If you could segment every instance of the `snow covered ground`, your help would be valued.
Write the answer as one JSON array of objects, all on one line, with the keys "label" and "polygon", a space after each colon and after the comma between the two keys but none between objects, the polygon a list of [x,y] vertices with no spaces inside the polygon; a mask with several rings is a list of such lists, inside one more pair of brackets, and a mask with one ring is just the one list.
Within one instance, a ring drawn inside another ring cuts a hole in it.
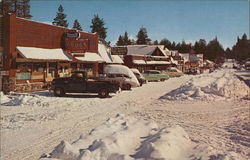
[{"label": "snow covered ground", "polygon": [[250,158],[249,146],[250,148],[249,87],[242,81],[237,78],[235,70],[226,68],[209,74],[184,76],[170,79],[164,82],[151,82],[141,87],[135,88],[131,91],[125,91],[106,99],[100,99],[94,95],[68,95],[64,97],[54,97],[47,91],[18,95],[1,95],[1,160],[34,160],[42,156],[42,159],[82,159],[87,160],[98,159],[122,160],[137,159],[160,160],[166,159],[171,160],[187,159],[192,160],[232,160],[245,160]]}]

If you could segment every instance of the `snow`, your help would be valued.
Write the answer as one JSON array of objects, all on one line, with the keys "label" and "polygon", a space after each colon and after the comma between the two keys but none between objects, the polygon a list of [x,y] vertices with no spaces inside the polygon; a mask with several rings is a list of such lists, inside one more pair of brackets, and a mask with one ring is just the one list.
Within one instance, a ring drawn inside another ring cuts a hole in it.
[{"label": "snow", "polygon": [[103,44],[99,43],[98,46],[98,52],[102,59],[107,63],[112,63],[112,58],[110,52],[109,52],[107,47]]},{"label": "snow", "polygon": [[76,59],[86,62],[103,62],[105,61],[101,58],[103,57],[100,57],[97,53],[85,52],[83,57],[75,57]]},{"label": "snow", "polygon": [[218,70],[210,74],[209,73],[201,75],[200,75],[191,79],[185,84],[176,89],[169,93],[168,93],[160,98],[162,99],[173,100],[183,100],[204,99],[216,100],[221,99],[229,99],[244,98],[249,97],[250,93],[249,88],[244,82],[240,80],[229,70]]},{"label": "snow", "polygon": [[143,60],[133,60],[133,63],[136,64],[145,64],[147,63]]},{"label": "snow", "polygon": [[35,48],[37,47],[26,47],[18,46],[16,47],[20,54],[26,58],[31,59],[48,60],[62,60],[71,61],[71,57],[64,52],[61,48],[55,49]]},{"label": "snow", "polygon": [[166,61],[146,61],[146,64],[151,64],[149,65],[154,64],[172,64],[170,62]]},{"label": "snow", "polygon": [[113,64],[111,65],[106,65],[104,68],[104,73],[115,74],[124,74],[130,77],[131,77],[131,83],[132,81],[134,85],[132,86],[136,87],[140,86],[140,85],[136,77],[132,71],[126,66],[117,64]]},{"label": "snow", "polygon": [[4,93],[0,91],[0,104],[2,104],[6,103],[10,101],[10,97],[9,99],[6,95],[2,94]]},{"label": "snow", "polygon": [[112,62],[116,64],[123,64],[124,63],[120,56],[118,55],[111,55],[112,59]]},{"label": "snow", "polygon": [[205,86],[210,86],[211,83],[216,83],[219,88],[227,88],[228,79],[232,79],[237,87],[242,86],[242,81],[238,81],[236,76],[242,76],[244,72],[245,78],[249,78],[249,72],[243,71],[239,72],[226,68],[208,74],[194,75],[186,75],[176,78],[172,78],[164,82],[151,82],[146,84],[141,87],[133,88],[132,91],[123,91],[118,94],[111,94],[111,98],[99,99],[97,95],[81,94],[68,94],[64,97],[55,97],[47,91],[36,92],[23,94],[12,93],[8,95],[1,94],[1,98],[5,97],[7,100],[1,104],[1,145],[1,159],[5,160],[14,159],[37,159],[41,156],[48,160],[57,159],[49,156],[60,157],[59,159],[75,159],[71,157],[86,159],[91,159],[98,158],[118,160],[121,159],[142,159],[153,160],[159,159],[218,160],[245,160],[249,159],[249,136],[250,132],[249,123],[249,99],[241,98],[242,95],[231,98],[215,95],[219,98],[213,98],[214,93],[205,93],[212,99],[206,99],[194,98],[190,101],[159,99],[163,96],[191,82],[196,87],[201,88]]},{"label": "snow", "polygon": [[144,159],[167,159],[171,160],[182,159],[194,159],[202,156],[196,153],[202,152],[196,144],[191,141],[188,135],[182,127],[176,126],[169,128],[159,128],[155,123],[149,122],[118,114],[116,117],[108,119],[107,121],[96,128],[86,135],[82,136],[76,141],[71,144],[66,141],[62,141],[51,153],[49,157],[51,158],[77,160],[92,160],[113,159],[128,160],[137,159],[135,160]]}]

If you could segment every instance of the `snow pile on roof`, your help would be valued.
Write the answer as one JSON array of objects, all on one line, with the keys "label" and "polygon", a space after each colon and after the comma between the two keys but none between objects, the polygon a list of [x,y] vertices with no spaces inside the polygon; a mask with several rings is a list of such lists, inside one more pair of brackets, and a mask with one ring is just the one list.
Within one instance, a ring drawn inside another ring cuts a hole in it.
[{"label": "snow pile on roof", "polygon": [[99,54],[106,63],[112,63],[112,60],[110,52],[109,52],[107,47],[103,44],[100,44],[99,42],[98,47],[98,52]]},{"label": "snow pile on roof", "polygon": [[123,74],[128,76],[131,77],[131,81],[136,84],[135,85],[135,86],[139,86],[139,83],[136,77],[132,71],[126,66],[117,64],[114,64],[110,65],[106,65],[104,68],[104,73],[115,74]]},{"label": "snow pile on roof", "polygon": [[101,58],[103,57],[101,57],[96,53],[86,52],[85,51],[84,56],[80,57],[75,57],[76,59],[86,62],[103,62],[105,61]]},{"label": "snow pile on roof", "polygon": [[143,120],[139,120],[132,117],[128,117],[118,114],[115,118],[111,118],[97,128],[93,129],[90,133],[80,137],[79,139],[71,144],[66,141],[62,141],[46,158],[54,158],[64,160],[134,160],[132,159],[139,160],[145,159],[150,160],[180,160],[209,159],[208,152],[205,152],[207,148],[197,145],[191,141],[187,133],[179,126],[168,128],[159,128],[155,123],[151,123]]},{"label": "snow pile on roof", "polygon": [[0,92],[0,104],[8,103],[8,102],[12,99],[8,98],[8,96],[3,94],[3,92]]},{"label": "snow pile on roof", "polygon": [[123,64],[124,62],[119,55],[111,55],[112,59],[112,62],[116,64]]},{"label": "snow pile on roof", "polygon": [[228,69],[226,73],[221,70],[214,72],[210,74],[203,74],[193,78],[188,82],[184,85],[161,97],[160,99],[175,100],[182,100],[203,99],[208,99],[212,100],[219,99],[234,99],[248,97],[250,94],[249,88],[244,82],[240,80],[229,70]]},{"label": "snow pile on roof", "polygon": [[61,48],[55,49],[36,48],[34,47],[24,47],[18,46],[16,47],[19,52],[24,58],[31,59],[48,60],[61,60],[70,61],[72,60],[70,56],[65,53]]},{"label": "snow pile on roof", "polygon": [[157,45],[128,45],[127,48],[127,55],[142,55],[140,56],[152,55],[154,51],[158,48],[159,48],[159,50],[164,54],[162,55],[166,56],[166,53],[164,53],[168,51],[168,49],[164,50],[164,46],[160,45],[159,46]]}]

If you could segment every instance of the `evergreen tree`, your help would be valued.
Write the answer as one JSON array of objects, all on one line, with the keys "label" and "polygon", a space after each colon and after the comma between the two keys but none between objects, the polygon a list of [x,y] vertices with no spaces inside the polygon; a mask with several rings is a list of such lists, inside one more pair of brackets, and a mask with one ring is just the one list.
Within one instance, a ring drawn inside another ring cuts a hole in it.
[{"label": "evergreen tree", "polygon": [[148,37],[146,28],[142,27],[141,27],[137,35],[137,44],[147,44],[151,41]]},{"label": "evergreen tree", "polygon": [[159,45],[159,44],[158,40],[156,40],[152,43],[155,45]]},{"label": "evergreen tree", "polygon": [[76,29],[82,31],[81,25],[80,24],[77,19],[74,21],[74,23],[72,29]]},{"label": "evergreen tree", "polygon": [[165,45],[163,46],[169,49],[171,49],[171,42],[165,38],[160,41],[160,45]]},{"label": "evergreen tree", "polygon": [[237,60],[242,61],[248,58],[250,58],[250,40],[247,39],[247,35],[245,34],[244,33],[242,37],[241,40],[238,36],[236,44],[232,47],[232,53]]},{"label": "evergreen tree", "polygon": [[94,15],[94,17],[91,22],[93,24],[89,27],[93,30],[90,31],[93,33],[97,32],[97,33],[101,39],[102,38],[104,40],[105,40],[107,32],[106,30],[108,29],[104,27],[105,24],[103,19],[100,19],[98,15]]},{"label": "evergreen tree", "polygon": [[2,0],[0,8],[1,8],[1,14],[4,15],[8,13],[15,13],[16,15],[16,16],[29,19],[33,16],[30,15],[30,6],[29,4],[30,0]]},{"label": "evergreen tree", "polygon": [[205,39],[201,39],[197,42],[195,42],[194,47],[194,51],[195,49],[196,53],[200,54],[204,54],[206,51],[206,44],[207,46]]},{"label": "evergreen tree", "polygon": [[52,23],[52,24],[57,26],[68,27],[68,23],[66,19],[66,15],[67,16],[64,12],[64,10],[61,4],[58,9],[58,11],[56,17],[55,17],[53,22]]},{"label": "evergreen tree", "polygon": [[126,32],[125,31],[123,38],[124,45],[131,45],[131,41],[128,37],[128,33]]},{"label": "evergreen tree", "polygon": [[217,39],[217,36],[215,39],[211,40],[208,44],[206,48],[206,52],[204,53],[204,57],[205,59],[214,60],[212,61],[216,60],[216,58],[220,57],[224,57],[224,50],[222,46]]},{"label": "evergreen tree", "polygon": [[122,36],[120,35],[117,42],[116,43],[117,46],[121,46],[124,45],[124,40]]}]

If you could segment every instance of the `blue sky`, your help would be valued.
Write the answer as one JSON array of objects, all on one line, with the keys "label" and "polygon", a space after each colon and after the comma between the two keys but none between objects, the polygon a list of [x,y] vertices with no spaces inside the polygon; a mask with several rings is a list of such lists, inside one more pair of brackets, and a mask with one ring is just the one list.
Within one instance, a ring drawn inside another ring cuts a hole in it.
[{"label": "blue sky", "polygon": [[136,35],[140,27],[146,27],[150,39],[159,41],[165,37],[171,41],[180,42],[184,40],[192,43],[200,39],[212,40],[216,36],[225,48],[230,47],[236,42],[237,36],[241,37],[243,33],[247,34],[249,39],[249,0],[31,0],[30,4],[31,8],[32,20],[48,23],[52,22],[56,15],[57,10],[60,4],[64,6],[64,11],[67,15],[67,19],[69,23],[69,27],[72,27],[73,21],[77,18],[85,32],[90,32],[91,19],[97,14],[104,19],[107,29],[108,27],[106,40],[111,41],[113,45],[117,40],[119,35],[127,31],[130,37],[136,39]]}]

